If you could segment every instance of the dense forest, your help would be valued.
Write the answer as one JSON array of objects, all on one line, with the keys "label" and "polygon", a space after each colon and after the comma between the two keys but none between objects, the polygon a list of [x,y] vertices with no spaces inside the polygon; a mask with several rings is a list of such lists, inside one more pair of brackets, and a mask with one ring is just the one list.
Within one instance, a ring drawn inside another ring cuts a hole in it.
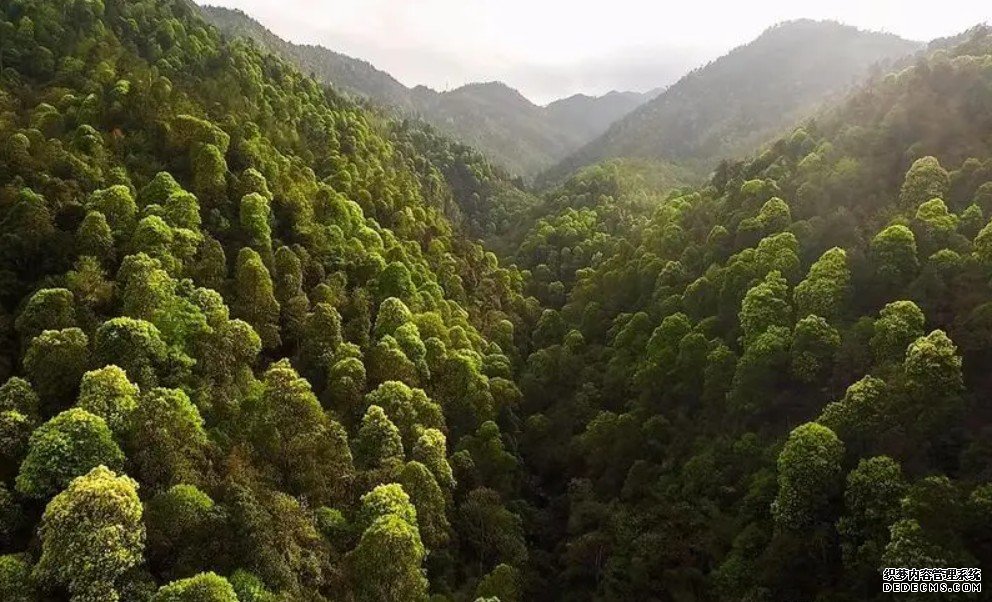
[{"label": "dense forest", "polygon": [[0,601],[161,602],[644,600],[882,600],[880,567],[988,566],[992,560],[992,374],[992,65],[992,30],[980,26],[865,84],[843,101],[744,159],[722,161],[699,187],[679,168],[637,158],[615,159],[580,169],[554,188],[532,192],[474,150],[422,124],[361,106],[250,39],[220,34],[187,0],[0,0]]}]

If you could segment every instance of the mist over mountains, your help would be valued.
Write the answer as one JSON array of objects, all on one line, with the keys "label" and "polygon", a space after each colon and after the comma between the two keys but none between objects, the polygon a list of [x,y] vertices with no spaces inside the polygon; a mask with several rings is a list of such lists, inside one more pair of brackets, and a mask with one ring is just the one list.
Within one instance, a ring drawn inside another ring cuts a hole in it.
[{"label": "mist over mountains", "polygon": [[447,134],[486,153],[492,160],[518,175],[531,177],[541,170],[548,168],[604,131],[609,124],[657,94],[657,90],[646,93],[615,92],[599,97],[580,95],[558,100],[545,107],[536,105],[515,90],[499,82],[469,84],[449,91],[438,92],[423,86],[408,88],[391,76],[368,63],[318,46],[301,46],[282,40],[242,11],[204,5],[201,9],[206,19],[228,35],[249,37],[265,48],[291,60],[306,72],[344,92],[425,120]]}]

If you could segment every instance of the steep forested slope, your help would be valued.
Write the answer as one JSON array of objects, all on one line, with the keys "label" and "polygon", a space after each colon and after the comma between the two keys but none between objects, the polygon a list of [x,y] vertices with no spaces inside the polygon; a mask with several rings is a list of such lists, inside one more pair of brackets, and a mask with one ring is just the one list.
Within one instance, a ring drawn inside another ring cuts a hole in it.
[{"label": "steep forested slope", "polygon": [[538,590],[555,599],[881,600],[881,566],[987,566],[992,560],[992,464],[989,362],[992,344],[992,31],[979,27],[960,44],[877,80],[816,122],[808,122],[746,162],[723,162],[705,188],[676,190],[630,230],[611,228],[632,205],[613,189],[611,174],[592,170],[558,190],[560,213],[519,249],[520,258],[531,258],[531,272],[560,279],[535,291],[562,308],[545,310],[530,340],[533,348],[520,381],[526,418],[520,449],[534,480],[531,499],[541,507],[526,528],[537,535],[531,554]]},{"label": "steep forested slope", "polygon": [[411,89],[366,62],[317,46],[291,44],[277,37],[243,12],[219,7],[203,6],[201,10],[206,19],[228,35],[247,37],[294,63],[303,71],[343,92],[400,110],[406,114],[424,119],[446,135],[480,150],[493,161],[516,175],[530,177],[556,163],[604,131],[609,124],[650,98],[652,93],[644,94],[614,92],[600,97],[579,96],[561,100],[546,107],[536,106],[517,91],[499,82],[471,84],[447,91],[438,92],[422,86]]},{"label": "steep forested slope", "polygon": [[263,48],[284,58],[294,64],[305,74],[310,75],[319,81],[332,85],[339,92],[372,99],[384,104],[407,110],[413,109],[409,89],[387,73],[376,68],[368,62],[348,56],[320,46],[295,44],[282,39],[240,10],[205,5],[198,7],[205,19],[227,35],[253,39]]},{"label": "steep forested slope", "polygon": [[718,160],[746,153],[792,126],[825,101],[840,94],[865,77],[872,65],[909,54],[921,46],[893,35],[863,31],[836,23],[801,20],[781,24],[771,28],[753,41],[690,73],[656,97],[611,126],[607,131],[543,176],[545,182],[559,180],[581,166],[616,157],[653,158],[685,164],[707,173]]},{"label": "steep forested slope", "polygon": [[428,592],[459,599],[493,596],[512,601],[528,556],[521,527],[518,460],[504,446],[504,428],[514,429],[518,390],[511,380],[517,358],[514,340],[531,329],[537,305],[521,297],[522,276],[451,228],[452,203],[486,179],[470,154],[403,124],[385,122],[242,40],[223,41],[190,4],[177,0],[1,0],[0,16],[0,598],[7,600],[145,601],[206,600],[423,600]]},{"label": "steep forested slope", "polygon": [[[992,64],[992,31],[979,27],[897,73],[877,77],[838,106],[743,161],[722,161],[704,187],[678,187],[687,175],[652,161],[616,160],[589,167],[535,201],[471,149],[418,124],[371,113],[243,39],[225,39],[183,0],[0,0],[0,599],[21,602],[201,602],[495,600],[880,600],[880,566],[987,566],[992,560],[992,379]],[[509,270],[462,229],[514,246]]]}]

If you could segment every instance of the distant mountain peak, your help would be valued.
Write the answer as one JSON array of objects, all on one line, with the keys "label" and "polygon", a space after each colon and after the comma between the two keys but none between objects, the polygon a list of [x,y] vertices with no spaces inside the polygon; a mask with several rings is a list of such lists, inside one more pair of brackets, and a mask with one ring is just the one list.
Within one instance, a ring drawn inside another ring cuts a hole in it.
[{"label": "distant mountain peak", "polygon": [[866,76],[870,68],[879,62],[903,57],[920,48],[921,44],[887,33],[870,32],[836,22],[799,19],[774,25],[750,42],[689,73],[676,83],[611,125],[606,132],[542,177],[545,182],[557,181],[580,167],[614,157],[630,157],[680,162],[705,172],[721,158],[746,153],[778,134],[830,98],[838,96]]},{"label": "distant mountain peak", "polygon": [[268,51],[280,55],[339,91],[397,109],[403,114],[422,118],[446,135],[473,146],[513,173],[529,176],[549,167],[604,131],[608,125],[634,108],[648,98],[638,94],[612,93],[599,97],[580,95],[554,103],[555,107],[539,107],[514,88],[501,81],[489,81],[466,84],[451,90],[440,91],[421,85],[410,88],[370,63],[315,45],[298,45],[281,39],[243,11],[213,6],[204,6],[199,9],[205,19],[227,35],[251,38]]}]

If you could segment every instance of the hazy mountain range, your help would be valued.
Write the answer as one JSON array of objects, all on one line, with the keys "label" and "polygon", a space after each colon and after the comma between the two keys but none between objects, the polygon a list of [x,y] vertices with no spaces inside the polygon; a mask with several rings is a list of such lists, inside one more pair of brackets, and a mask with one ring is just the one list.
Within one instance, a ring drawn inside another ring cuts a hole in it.
[{"label": "hazy mountain range", "polygon": [[657,89],[645,93],[615,92],[596,97],[579,94],[553,102],[545,107],[536,105],[514,89],[500,82],[477,83],[442,92],[422,86],[410,88],[368,62],[319,46],[294,44],[280,38],[242,11],[205,5],[201,9],[206,20],[228,35],[252,38],[263,47],[294,62],[304,71],[350,95],[364,98],[422,118],[443,132],[482,151],[511,172],[528,177],[550,167],[606,130],[609,125],[661,91]]},{"label": "hazy mountain range", "polygon": [[206,5],[200,9],[207,20],[227,35],[247,37],[297,64],[304,71],[342,92],[422,119],[457,141],[473,146],[509,172],[550,185],[581,167],[611,158],[633,158],[674,163],[703,175],[720,159],[751,150],[813,112],[826,101],[838,98],[867,77],[873,66],[878,69],[921,48],[924,44],[889,34],[861,30],[834,22],[805,20],[786,22],[770,28],[753,41],[690,73],[666,89],[658,88],[646,93],[614,92],[597,97],[578,94],[540,107],[503,82],[474,83],[441,93],[424,86],[408,87],[368,62],[319,46],[294,44],[280,38],[242,11]]},{"label": "hazy mountain range", "polygon": [[808,115],[828,100],[837,99],[866,78],[873,66],[878,69],[921,48],[923,44],[888,34],[866,31],[834,22],[799,20],[773,26],[753,41],[688,74],[651,101],[644,104],[609,127],[607,131],[543,176],[544,181],[560,180],[579,167],[613,157],[643,158],[676,162],[704,172],[719,160],[748,152]]}]

